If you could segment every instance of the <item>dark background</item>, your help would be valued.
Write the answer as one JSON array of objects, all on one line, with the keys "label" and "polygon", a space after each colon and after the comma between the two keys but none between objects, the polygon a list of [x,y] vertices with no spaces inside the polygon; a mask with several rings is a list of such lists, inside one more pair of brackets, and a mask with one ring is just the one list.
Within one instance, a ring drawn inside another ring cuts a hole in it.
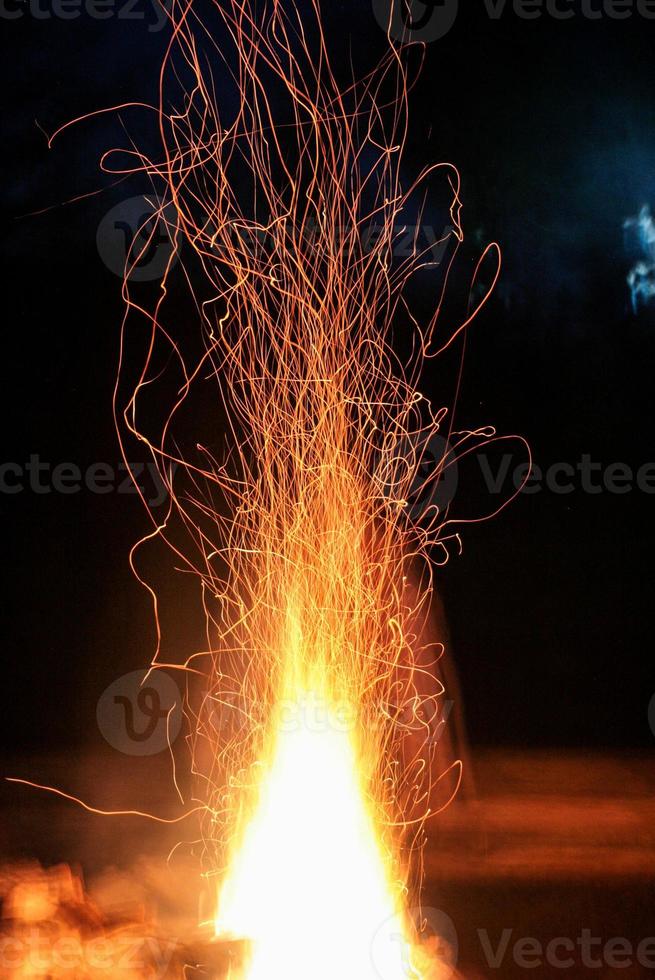
[{"label": "dark background", "polygon": [[[510,9],[497,21],[489,20],[481,1],[468,0],[449,36],[427,45],[425,67],[412,97],[413,126],[406,169],[449,158],[462,170],[466,246],[461,261],[471,266],[478,243],[498,239],[505,255],[501,288],[470,332],[458,421],[464,426],[490,425],[526,436],[539,466],[579,461],[585,453],[604,466],[620,461],[634,468],[655,460],[652,432],[655,314],[631,311],[626,276],[634,257],[626,247],[622,221],[655,200],[655,20],[521,20]],[[152,101],[166,34],[148,31],[148,21],[39,18],[8,3],[24,16],[0,21],[3,38],[2,245],[3,305],[1,462],[27,463],[33,453],[49,464],[119,462],[111,408],[122,306],[119,279],[101,262],[96,245],[97,225],[112,206],[146,189],[136,181],[112,188],[97,167],[102,151],[125,140],[118,121],[108,115],[69,132],[48,151],[44,134],[76,115],[129,100]],[[573,493],[523,495],[493,521],[466,529],[463,552],[440,574],[472,745],[477,746],[650,748],[654,742],[647,709],[655,688],[651,619],[652,496],[642,492],[588,494],[577,484]],[[97,698],[113,679],[148,662],[155,643],[149,604],[127,568],[128,548],[148,528],[137,498],[121,494],[39,494],[28,488],[15,495],[0,494],[3,575],[0,608],[4,682],[0,726],[3,755],[91,746],[100,739],[95,720]],[[325,18],[328,37],[346,57],[349,40],[357,67],[373,64],[386,43],[368,2],[332,2]],[[481,505],[478,489],[462,481],[461,512]],[[185,633],[184,602],[178,601],[179,654],[196,640]],[[440,404],[439,370],[428,368],[424,387]],[[102,188],[103,193],[72,203],[64,203]],[[434,298],[426,283],[425,305]]]}]

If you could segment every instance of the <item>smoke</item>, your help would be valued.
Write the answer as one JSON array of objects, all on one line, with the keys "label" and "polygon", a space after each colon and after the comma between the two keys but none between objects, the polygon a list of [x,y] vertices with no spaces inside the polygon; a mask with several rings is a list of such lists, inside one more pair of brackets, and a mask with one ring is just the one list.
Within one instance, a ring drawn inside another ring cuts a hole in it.
[{"label": "smoke", "polygon": [[655,297],[655,223],[648,204],[643,204],[637,217],[627,218],[624,222],[623,226],[626,237],[626,248],[638,256],[628,273],[627,280],[630,291],[632,309],[635,316],[639,309],[650,304]]}]

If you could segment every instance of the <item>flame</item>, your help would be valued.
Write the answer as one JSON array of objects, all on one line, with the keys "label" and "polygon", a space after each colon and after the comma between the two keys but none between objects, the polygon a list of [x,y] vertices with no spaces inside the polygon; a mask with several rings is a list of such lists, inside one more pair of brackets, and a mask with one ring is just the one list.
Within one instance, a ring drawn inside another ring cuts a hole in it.
[{"label": "flame", "polygon": [[[170,500],[165,515],[152,513],[152,531],[131,552],[132,567],[154,602],[158,642],[152,668],[172,667],[187,673],[191,755],[206,877],[217,884],[216,935],[234,935],[251,941],[246,980],[427,978],[439,967],[416,966],[414,937],[405,917],[409,894],[419,893],[425,822],[451,800],[461,780],[461,761],[454,759],[439,773],[424,705],[444,694],[434,668],[444,648],[426,634],[434,580],[430,548],[443,560],[461,543],[447,509],[430,498],[419,515],[409,505],[415,490],[437,480],[454,460],[494,434],[492,429],[456,432],[445,408],[435,410],[416,387],[424,360],[452,346],[488,299],[499,272],[498,246],[490,245],[473,271],[466,317],[445,333],[438,328],[447,276],[462,238],[458,171],[444,162],[424,168],[407,191],[401,187],[401,160],[407,136],[408,65],[393,44],[378,68],[358,82],[339,83],[325,43],[318,0],[298,8],[292,0],[174,1],[169,11],[172,33],[161,70],[157,118],[161,147],[151,160],[135,147],[103,156],[103,167],[114,175],[145,174],[163,194],[156,211],[172,237],[200,329],[190,339],[187,322],[175,311],[176,328],[166,324],[173,259],[151,308],[130,279],[158,229],[137,237],[139,253],[128,256],[124,289],[126,308],[114,410],[124,459],[130,459],[130,440],[148,448]],[[181,662],[167,662],[155,588],[140,574],[139,549],[156,538],[169,546],[181,568],[199,580],[207,644]],[[421,325],[405,289],[414,275],[435,263],[417,239],[429,181],[446,178],[450,219],[440,244],[453,246],[431,316]],[[428,478],[421,472],[424,450],[441,429],[449,447]],[[229,431],[226,447],[217,444],[216,417],[206,411],[208,383],[215,404],[222,401]],[[127,376],[133,327],[142,364],[135,379]],[[480,282],[488,255],[496,258],[488,287]],[[397,329],[406,354],[402,362],[391,341]],[[214,77],[214,63],[226,63],[225,80]],[[183,421],[195,418],[191,446]]]},{"label": "flame", "polygon": [[[173,37],[162,66],[158,115],[162,147],[154,162],[132,152],[114,167],[164,181],[163,221],[173,208],[175,244],[189,249],[187,281],[202,324],[202,352],[165,325],[168,275],[153,312],[134,296],[127,268],[124,351],[133,319],[148,325],[148,358],[126,403],[115,402],[119,434],[147,446],[170,495],[170,509],[148,538],[160,537],[201,583],[207,645],[180,666],[206,679],[199,700],[187,700],[197,798],[206,806],[201,828],[206,877],[217,884],[216,934],[247,939],[251,948],[243,980],[426,978],[438,967],[416,967],[412,931],[405,919],[409,895],[419,891],[425,821],[453,798],[462,775],[459,759],[438,773],[422,705],[444,693],[433,668],[444,650],[425,631],[433,585],[428,548],[460,546],[444,509],[432,502],[419,517],[407,504],[418,484],[437,480],[453,459],[448,452],[428,478],[420,477],[424,448],[445,422],[446,409],[435,411],[415,387],[424,358],[452,345],[490,295],[478,282],[482,259],[471,284],[479,302],[457,328],[435,340],[439,308],[421,328],[403,292],[412,275],[433,263],[415,234],[409,257],[395,256],[412,194],[438,175],[447,178],[450,222],[441,243],[461,242],[459,175],[448,163],[426,168],[407,192],[400,187],[400,162],[406,137],[407,67],[394,47],[376,70],[358,83],[339,85],[323,36],[319,4],[216,0],[206,21],[198,3],[172,4]],[[175,425],[207,381],[216,385],[229,422],[229,445],[216,449],[215,422],[185,450]],[[168,363],[176,394],[160,431],[148,432],[143,420],[161,384]],[[212,64],[219,53],[237,98],[224,100]],[[396,319],[403,323],[409,354],[402,365],[390,341]],[[452,445],[470,448],[492,430],[457,433],[448,425]],[[306,721],[318,705],[323,721],[317,728]],[[166,664],[159,648],[152,667]],[[198,273],[208,293],[199,298]],[[435,806],[434,786],[445,791]]]},{"label": "flame", "polygon": [[[400,916],[399,897],[391,882],[371,812],[366,804],[352,735],[341,729],[337,712],[327,711],[320,726],[312,727],[302,723],[278,732],[270,765],[263,776],[256,811],[249,822],[220,896],[216,933],[249,937],[251,954],[246,980],[304,980],[310,975],[320,980],[380,980],[399,980],[407,976],[404,931]],[[373,958],[375,936],[388,922],[399,943],[386,949],[382,975],[376,971]],[[298,719],[314,715],[315,696],[308,694],[296,701]]]}]

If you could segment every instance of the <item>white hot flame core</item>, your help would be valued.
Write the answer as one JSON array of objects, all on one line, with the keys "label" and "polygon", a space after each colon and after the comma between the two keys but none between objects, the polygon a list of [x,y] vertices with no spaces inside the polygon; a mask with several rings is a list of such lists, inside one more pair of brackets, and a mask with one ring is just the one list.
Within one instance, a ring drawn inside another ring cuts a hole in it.
[{"label": "white hot flame core", "polygon": [[[271,767],[264,778],[257,809],[249,824],[220,897],[216,933],[248,938],[252,954],[245,975],[248,980],[387,980],[416,980],[399,912],[399,897],[391,882],[358,776],[356,755],[350,734],[329,723],[312,730],[304,724],[279,733]],[[300,707],[298,719],[308,714]]]}]

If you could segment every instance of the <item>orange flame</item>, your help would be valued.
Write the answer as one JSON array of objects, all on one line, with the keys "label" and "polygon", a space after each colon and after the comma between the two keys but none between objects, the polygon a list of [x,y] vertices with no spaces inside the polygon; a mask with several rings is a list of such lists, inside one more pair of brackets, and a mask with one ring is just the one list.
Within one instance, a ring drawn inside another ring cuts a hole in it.
[{"label": "orange flame", "polygon": [[[208,875],[218,878],[217,928],[253,941],[247,978],[306,976],[367,977],[405,977],[412,940],[402,913],[432,802],[434,746],[396,725],[399,709],[421,724],[423,698],[441,649],[422,638],[433,586],[427,550],[458,539],[436,504],[417,518],[408,505],[426,443],[446,422],[446,410],[435,412],[415,387],[424,358],[450,345],[475,313],[447,336],[437,335],[438,310],[423,329],[410,309],[405,286],[430,260],[415,241],[411,257],[396,261],[395,246],[410,199],[431,176],[445,175],[452,195],[450,238],[460,243],[458,173],[445,163],[428,168],[406,193],[400,186],[400,164],[406,131],[407,69],[393,47],[381,67],[357,85],[340,86],[330,65],[317,4],[304,20],[292,3],[271,2],[264,14],[247,0],[225,0],[210,9],[232,46],[231,56],[191,2],[172,7],[173,37],[161,72],[159,118],[163,154],[159,162],[146,161],[134,150],[132,168],[163,180],[176,217],[175,242],[186,244],[189,281],[202,270],[206,291],[198,300],[205,349],[190,362],[181,342],[163,325],[167,278],[154,314],[135,302],[126,273],[127,313],[150,324],[148,359],[125,406],[116,405],[119,428],[146,442],[171,493],[170,514],[153,529],[200,578],[207,623],[207,649],[187,661],[186,668],[205,673],[208,685],[197,708],[190,699],[194,769],[206,815],[202,825]],[[173,436],[175,425],[208,378],[218,384],[231,435],[221,454],[213,442],[182,454]],[[140,424],[142,409],[161,385],[160,344],[172,354],[177,393],[162,432],[150,436]],[[237,108],[227,120],[208,55],[223,57],[238,91]],[[381,966],[374,963],[375,935],[387,922],[398,942],[387,944]],[[491,430],[455,434],[449,424],[446,433],[461,453]],[[402,365],[391,348],[391,327],[404,332],[409,357]],[[247,721],[227,737],[221,721],[232,710],[242,710]],[[462,765],[453,761],[442,806],[456,793]],[[318,731],[307,724],[308,705],[323,709]],[[182,85],[175,112],[165,109],[175,85]],[[121,165],[104,162],[113,173],[130,170],[129,156]],[[229,501],[228,515],[214,502],[217,493]]]}]

